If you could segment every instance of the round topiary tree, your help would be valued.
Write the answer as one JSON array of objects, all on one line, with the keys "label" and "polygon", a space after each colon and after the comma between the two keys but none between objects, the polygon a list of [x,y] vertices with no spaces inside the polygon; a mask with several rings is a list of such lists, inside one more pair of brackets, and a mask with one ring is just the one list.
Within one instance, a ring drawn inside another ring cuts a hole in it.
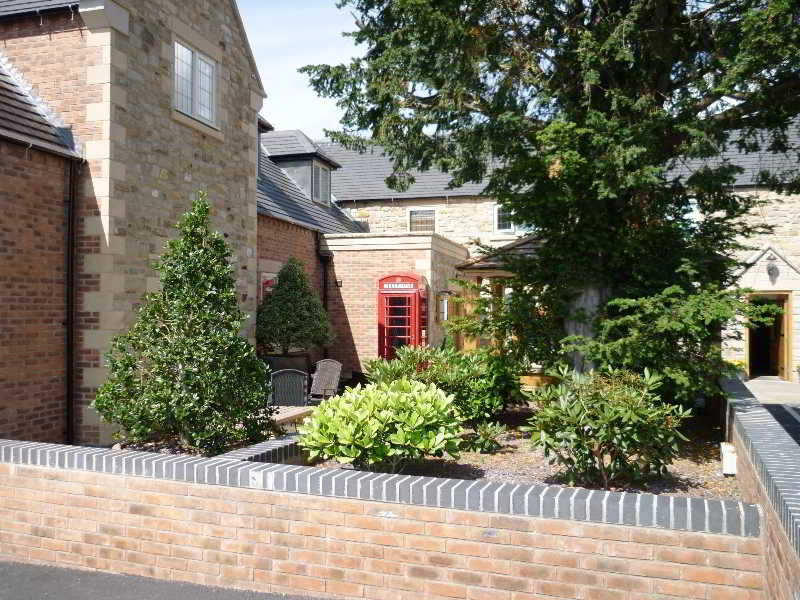
[{"label": "round topiary tree", "polygon": [[278,273],[277,283],[269,295],[264,298],[258,310],[256,338],[259,344],[271,351],[278,351],[287,356],[292,348],[307,350],[314,346],[324,346],[330,344],[333,339],[332,329],[327,314],[317,293],[311,286],[305,271],[303,263],[295,258],[290,258]]},{"label": "round topiary tree", "polygon": [[107,357],[110,369],[109,379],[99,388],[94,405],[103,418],[123,426],[125,438],[136,443],[178,436],[185,445],[207,454],[217,453],[239,443],[262,440],[272,428],[272,409],[266,403],[269,386],[267,369],[249,342],[239,334],[245,315],[238,308],[229,248],[221,235],[209,229],[209,204],[205,193],[200,192],[178,226],[179,237],[169,242],[161,258],[154,266],[160,273],[161,291],[146,294],[135,323],[127,333],[117,336]]}]

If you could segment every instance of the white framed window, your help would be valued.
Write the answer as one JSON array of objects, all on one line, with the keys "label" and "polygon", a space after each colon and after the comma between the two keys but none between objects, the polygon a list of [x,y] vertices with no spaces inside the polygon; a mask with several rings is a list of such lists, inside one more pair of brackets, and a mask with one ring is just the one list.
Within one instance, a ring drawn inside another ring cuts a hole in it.
[{"label": "white framed window", "polygon": [[531,227],[513,223],[513,212],[510,208],[496,204],[494,207],[494,227],[496,232],[511,233],[527,233],[533,230]]},{"label": "white framed window", "polygon": [[436,212],[435,208],[426,207],[408,208],[408,231],[412,233],[434,233],[436,226]]},{"label": "white framed window", "polygon": [[216,126],[216,82],[217,66],[215,61],[184,43],[176,41],[174,45],[175,54],[174,67],[174,106],[176,110],[211,126]]},{"label": "white framed window", "polygon": [[330,169],[327,167],[316,162],[313,163],[312,192],[313,200],[326,204],[330,204]]}]

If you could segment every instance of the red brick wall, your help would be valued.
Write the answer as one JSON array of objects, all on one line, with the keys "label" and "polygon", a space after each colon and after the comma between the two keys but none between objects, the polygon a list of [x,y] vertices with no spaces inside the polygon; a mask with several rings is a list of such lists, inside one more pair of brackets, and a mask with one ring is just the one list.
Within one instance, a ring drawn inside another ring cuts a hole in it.
[{"label": "red brick wall", "polygon": [[[343,370],[363,372],[367,361],[378,356],[378,337],[377,304],[378,281],[381,277],[401,272],[418,272],[417,261],[423,260],[430,264],[430,254],[428,250],[415,249],[411,250],[335,250],[332,272],[329,276],[329,312],[337,337],[330,353],[331,357],[343,363]],[[342,281],[342,288],[337,287],[336,280]]]},{"label": "red brick wall", "polygon": [[709,600],[767,600],[762,591],[762,539],[523,517],[323,497],[7,464],[0,464],[0,553],[25,560],[251,590],[379,600],[538,600],[550,597],[587,600],[666,600],[670,598],[697,598]]},{"label": "red brick wall", "polygon": [[65,430],[65,320],[66,312],[65,279],[65,205],[67,174],[67,160],[8,142],[0,141],[0,304],[0,438],[63,442]]},{"label": "red brick wall", "polygon": [[313,230],[308,229],[264,215],[258,215],[258,238],[259,282],[262,270],[261,261],[270,260],[285,263],[291,256],[303,262],[310,279],[316,290],[321,294],[322,290],[322,268],[317,254],[315,234]]},{"label": "red brick wall", "polygon": [[737,475],[746,501],[760,504],[762,513],[762,527],[765,544],[764,550],[766,570],[765,569],[766,596],[767,600],[796,600],[796,594],[800,589],[800,560],[789,539],[748,457],[748,451],[735,431],[733,439],[737,454]]},{"label": "red brick wall", "polygon": [[[88,84],[86,76],[87,66],[101,63],[103,48],[91,44],[89,35],[79,14],[75,11],[74,18],[70,11],[56,11],[29,18],[0,20],[0,50],[22,74],[38,94],[70,128],[79,144],[103,138],[102,123],[86,121],[87,104],[103,101],[102,85]],[[87,406],[94,398],[94,388],[85,386],[82,379],[82,369],[86,367],[97,368],[104,364],[100,351],[83,349],[84,332],[99,328],[99,313],[85,310],[83,300],[85,292],[99,291],[100,277],[82,272],[86,255],[100,253],[104,242],[101,236],[84,234],[84,218],[100,215],[89,175],[104,176],[101,161],[89,160],[83,166],[77,206],[78,216],[76,282],[76,401],[79,406]],[[95,443],[99,441],[99,428],[92,426],[84,426],[81,422],[82,410],[76,410],[77,425],[76,430],[80,442]]]}]

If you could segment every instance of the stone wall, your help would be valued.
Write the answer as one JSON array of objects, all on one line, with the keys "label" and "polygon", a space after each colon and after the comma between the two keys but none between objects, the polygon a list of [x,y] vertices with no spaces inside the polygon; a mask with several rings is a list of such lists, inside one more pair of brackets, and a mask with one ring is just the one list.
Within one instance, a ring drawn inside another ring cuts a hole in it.
[{"label": "stone wall", "polygon": [[[113,336],[128,327],[143,293],[157,288],[158,280],[150,265],[175,233],[174,226],[198,190],[207,190],[212,206],[213,226],[224,234],[233,251],[235,274],[242,308],[254,318],[256,305],[257,238],[256,187],[257,132],[256,117],[263,100],[235,5],[229,0],[215,0],[178,4],[168,0],[106,0],[101,8],[80,12],[58,11],[31,18],[0,20],[1,50],[79,141],[87,162],[83,170],[79,201],[77,330],[77,433],[84,443],[108,442],[111,431],[88,405],[107,374],[103,358]],[[201,124],[173,110],[173,42],[181,39],[217,61],[217,128]],[[249,319],[245,332],[252,336],[254,321]]]},{"label": "stone wall", "polygon": [[[800,222],[800,195],[782,195],[761,191],[742,189],[741,193],[753,193],[768,201],[765,205],[754,210],[747,218],[751,224],[773,226],[773,233],[754,236],[745,243],[750,247],[740,255],[743,260],[767,248],[772,248],[776,252],[767,252],[744,272],[739,282],[741,286],[762,294],[779,293],[789,298],[790,323],[789,330],[790,359],[788,365],[787,380],[800,381],[800,289]],[[745,362],[747,358],[747,334],[743,328],[728,331],[735,336],[726,343],[724,353],[727,359]],[[778,267],[777,276],[769,276],[767,266],[771,263]]]},{"label": "stone wall", "polygon": [[154,454],[74,449],[64,446],[0,442],[0,553],[25,560],[266,592],[300,593],[344,599],[401,600],[533,600],[538,598],[652,600],[699,598],[710,600],[763,598],[763,538],[759,537],[759,514],[755,506],[738,503],[637,494],[604,493],[554,486],[505,485],[494,482],[439,479],[276,465],[221,459],[185,459]]},{"label": "stone wall", "polygon": [[65,242],[68,163],[65,159],[0,140],[0,266],[0,438],[61,442],[65,437],[65,330],[66,305],[65,282]]},{"label": "stone wall", "polygon": [[436,208],[436,233],[459,244],[467,245],[473,253],[476,249],[476,243],[494,246],[500,246],[517,239],[518,235],[495,231],[495,201],[486,197],[463,197],[408,199],[389,201],[363,201],[347,203],[341,203],[341,207],[349,210],[352,218],[367,225],[371,233],[391,233],[400,234],[408,232],[408,209],[413,208]]}]

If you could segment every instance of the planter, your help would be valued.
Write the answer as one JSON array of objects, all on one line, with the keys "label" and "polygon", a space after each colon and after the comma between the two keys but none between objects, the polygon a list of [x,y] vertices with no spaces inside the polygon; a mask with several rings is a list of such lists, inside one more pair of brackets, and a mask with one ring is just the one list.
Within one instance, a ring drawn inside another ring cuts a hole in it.
[{"label": "planter", "polygon": [[531,390],[540,387],[556,383],[557,382],[557,378],[541,373],[526,373],[521,375],[520,376],[520,383],[522,388],[526,390]]}]

